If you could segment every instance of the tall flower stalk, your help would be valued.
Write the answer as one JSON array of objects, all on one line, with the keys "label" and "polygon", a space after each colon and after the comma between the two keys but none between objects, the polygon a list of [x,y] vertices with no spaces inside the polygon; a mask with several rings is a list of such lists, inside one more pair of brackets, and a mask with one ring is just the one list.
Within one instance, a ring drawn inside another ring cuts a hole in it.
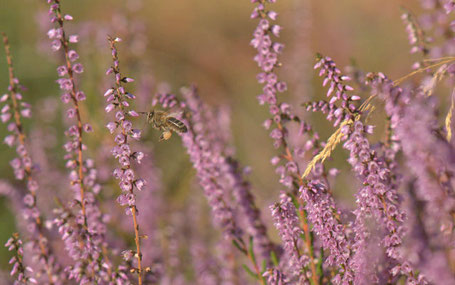
[{"label": "tall flower stalk", "polygon": [[[236,157],[230,133],[228,106],[212,107],[205,103],[194,86],[182,89],[179,95],[170,94],[168,85],[157,84],[158,95],[152,98],[155,81],[146,65],[147,27],[138,14],[130,21],[127,10],[139,11],[148,1],[132,0],[112,15],[117,29],[126,36],[129,50],[137,56],[123,58],[122,70],[129,65],[142,77],[147,90],[138,100],[125,89],[134,80],[121,74],[117,45],[120,38],[108,38],[113,61],[104,79],[113,79],[108,88],[105,81],[92,76],[86,83],[102,87],[106,101],[103,111],[92,99],[91,114],[84,115],[85,94],[80,89],[79,74],[85,70],[74,47],[80,37],[68,34],[68,22],[74,18],[63,13],[60,0],[48,0],[52,29],[47,28],[52,50],[58,51],[62,62],[57,71],[65,117],[64,158],[68,179],[55,167],[61,162],[42,148],[53,148],[60,138],[51,134],[59,132],[49,125],[58,115],[55,97],[38,102],[39,113],[29,135],[24,128],[24,118],[31,117],[31,105],[22,101],[22,88],[14,73],[8,41],[4,35],[9,84],[7,94],[0,96],[0,118],[8,131],[3,143],[17,150],[11,163],[17,183],[0,179],[0,193],[9,198],[20,229],[24,229],[22,241],[17,233],[5,243],[12,254],[10,280],[16,284],[155,284],[160,283],[255,284],[344,284],[451,284],[455,282],[455,173],[455,155],[453,137],[454,91],[450,107],[444,105],[447,85],[452,91],[455,71],[454,26],[455,0],[421,0],[425,13],[418,17],[406,11],[403,17],[413,53],[421,54],[410,73],[392,82],[382,73],[366,73],[357,68],[346,76],[332,58],[317,54],[315,67],[329,98],[313,101],[292,90],[294,100],[298,95],[309,114],[282,99],[288,87],[280,74],[283,45],[279,40],[282,28],[277,24],[278,14],[273,8],[274,0],[251,0],[255,8],[250,17],[258,22],[249,45],[256,49],[254,59],[260,70],[257,75],[261,90],[257,99],[269,112],[263,124],[276,150],[275,156],[270,158],[282,190],[269,186],[256,193],[273,201],[265,218],[253,193],[256,187],[248,181],[249,168],[241,166]],[[149,141],[135,143],[143,134],[133,126],[134,117],[140,116],[131,105],[139,106],[150,99],[170,115],[165,123],[173,123],[178,130],[188,130],[151,148]],[[107,123],[107,148],[98,142],[100,153],[92,160],[86,156],[87,132],[102,133],[85,122],[97,111],[112,116]],[[148,153],[157,149],[157,159],[179,154],[172,149],[180,140],[193,171],[182,165],[176,178],[164,169],[163,182]],[[98,44],[105,40],[109,25],[90,21],[77,24],[81,37],[88,30]],[[326,140],[319,137],[320,124],[308,124],[315,112],[321,112],[336,130]],[[204,205],[196,202],[197,193],[181,191],[193,172],[207,201]],[[374,133],[370,114],[380,117],[378,98],[384,102],[384,133]],[[112,224],[99,207],[111,211],[118,206],[122,208]],[[269,238],[266,225],[274,223],[277,240]],[[69,188],[69,202],[53,195]],[[294,80],[308,78],[311,74],[293,73]],[[97,45],[85,44],[79,47],[88,53]],[[402,88],[401,83],[415,75],[413,82]],[[335,149],[342,145],[346,151],[335,154]],[[54,250],[62,248],[66,251],[57,257]],[[447,114],[443,123],[439,115],[441,111]],[[91,68],[97,68],[97,52]],[[110,183],[116,179],[120,189]],[[186,208],[181,214],[174,210]],[[309,34],[304,28],[298,33]]]},{"label": "tall flower stalk", "polygon": [[[305,208],[306,202],[304,198],[309,196],[297,195],[306,182],[304,179],[311,171],[314,179],[322,179],[326,184],[327,180],[327,174],[320,161],[313,160],[307,165],[305,173],[301,175],[301,159],[310,149],[316,154],[321,147],[318,135],[308,123],[292,113],[291,106],[284,102],[279,102],[278,94],[285,91],[287,87],[286,83],[278,80],[276,69],[281,66],[278,57],[285,46],[274,39],[280,35],[281,27],[271,22],[277,19],[278,14],[274,11],[267,9],[266,4],[277,2],[274,0],[260,0],[251,2],[258,3],[250,17],[259,19],[259,23],[253,34],[253,40],[249,43],[258,51],[254,58],[262,72],[258,74],[257,79],[259,83],[263,84],[263,92],[257,97],[261,105],[267,103],[272,118],[265,121],[264,125],[266,129],[272,128],[270,135],[274,141],[274,148],[281,148],[282,152],[279,157],[274,157],[271,162],[276,166],[276,172],[281,175],[280,182],[289,189],[291,194],[297,197],[300,226],[303,232],[303,237],[305,248],[304,254],[308,256],[309,262],[300,264],[306,266],[297,272],[301,274],[306,271],[311,271],[305,276],[309,276],[309,283],[318,284],[320,279],[320,274],[317,269],[317,257],[314,248],[314,237],[311,232],[311,226],[309,222],[307,209],[314,208]],[[332,97],[331,104],[338,100],[342,101],[340,110],[333,110],[332,115],[336,118],[335,126],[351,116],[350,109],[356,109],[351,101],[358,100],[359,96],[353,97],[347,96],[345,92],[353,89],[349,86],[342,83],[348,78],[338,75],[339,71],[332,72],[333,63],[330,59],[323,61],[324,58],[320,57],[321,61],[317,67],[324,65],[321,74],[327,73],[326,83],[331,81],[331,87],[328,94],[334,93]],[[303,149],[299,148],[293,149],[288,139],[289,131],[287,125],[290,121],[300,124],[299,136],[305,134],[309,137]],[[340,220],[335,217],[336,209],[332,213],[336,221],[341,224]],[[330,195],[324,197],[330,199]]]},{"label": "tall flower stalk", "polygon": [[[103,215],[98,208],[95,196],[99,191],[100,187],[96,182],[96,173],[93,160],[84,158],[83,151],[87,148],[83,143],[83,133],[93,131],[91,125],[83,122],[80,110],[82,101],[86,99],[85,93],[79,89],[75,77],[84,71],[82,64],[77,61],[79,57],[76,51],[70,48],[71,44],[78,43],[78,35],[67,35],[64,28],[64,23],[74,19],[69,14],[63,15],[60,4],[60,0],[47,0],[50,5],[49,13],[51,21],[56,26],[48,31],[48,36],[52,40],[51,47],[53,51],[62,51],[65,59],[65,64],[57,68],[57,72],[60,77],[57,81],[63,93],[61,97],[62,102],[66,104],[71,102],[71,106],[66,111],[66,116],[70,119],[75,118],[75,123],[69,126],[65,134],[69,140],[64,144],[66,165],[70,172],[70,183],[75,197],[70,206],[79,206],[80,210],[74,218],[75,224],[67,225],[68,220],[63,216],[56,218],[55,222],[64,238],[68,252],[72,258],[78,261],[74,267],[69,268],[70,276],[81,282],[97,282],[97,280],[109,278],[110,266],[103,256],[105,225],[103,221]],[[59,213],[64,215],[66,211],[60,209]]]},{"label": "tall flower stalk", "polygon": [[91,127],[87,124],[83,124],[80,112],[80,101],[84,101],[86,98],[85,94],[79,90],[75,80],[75,74],[83,73],[83,68],[81,63],[74,63],[79,57],[75,50],[70,49],[70,43],[77,43],[78,39],[78,35],[67,35],[64,29],[64,23],[73,19],[71,15],[63,15],[60,6],[60,0],[48,0],[50,7],[49,13],[51,16],[51,22],[55,24],[56,28],[49,30],[48,35],[52,42],[52,51],[62,50],[65,58],[65,65],[59,66],[57,70],[58,74],[61,78],[56,81],[64,93],[61,98],[64,103],[72,102],[73,108],[67,109],[67,116],[70,118],[76,117],[76,124],[69,127],[66,134],[70,140],[64,145],[67,152],[65,157],[68,161],[67,166],[71,169],[75,169],[75,175],[71,175],[71,182],[74,189],[79,188],[79,197],[77,198],[80,203],[81,213],[83,220],[83,224],[87,229],[87,220],[85,196],[86,188],[84,184],[84,170],[83,149],[85,149],[82,139],[83,132],[91,131]]},{"label": "tall flower stalk", "polygon": [[[195,87],[181,89],[184,100],[178,101],[175,95],[159,93],[153,101],[154,106],[159,103],[164,107],[168,107],[179,110],[186,114],[184,121],[188,124],[188,132],[182,135],[183,143],[197,172],[199,183],[203,189],[214,214],[214,224],[222,230],[225,238],[233,243],[252,263],[253,269],[247,269],[249,273],[261,282],[265,283],[260,263],[269,264],[273,251],[273,245],[267,235],[266,228],[261,219],[259,210],[256,206],[248,182],[244,179],[237,161],[226,155],[230,152],[225,140],[226,135],[222,133],[220,123],[213,123],[219,120],[208,106],[202,102]],[[231,195],[235,198],[241,209],[241,213],[237,212],[231,201]],[[246,231],[250,236],[250,243],[245,242],[243,226],[246,226]],[[257,258],[255,253],[256,249],[261,254]]]},{"label": "tall flower stalk", "polygon": [[24,217],[27,223],[27,228],[30,234],[33,247],[43,268],[46,273],[49,283],[52,284],[56,281],[58,269],[55,259],[48,245],[48,240],[44,232],[43,218],[37,206],[37,191],[39,187],[38,183],[34,177],[33,173],[35,169],[30,153],[26,145],[26,137],[23,127],[22,118],[31,118],[31,105],[22,101],[22,95],[19,93],[21,88],[19,81],[15,76],[7,34],[2,34],[3,38],[8,66],[9,80],[9,93],[2,96],[0,101],[7,102],[3,107],[1,111],[1,116],[2,122],[6,123],[14,117],[13,121],[8,124],[8,130],[12,133],[5,138],[4,142],[11,147],[15,146],[19,157],[12,160],[10,163],[13,168],[16,179],[25,180],[28,192],[23,198],[24,208]]},{"label": "tall flower stalk", "polygon": [[7,247],[9,252],[14,250],[15,255],[10,259],[9,263],[14,265],[9,275],[13,276],[16,275],[16,279],[15,284],[37,284],[37,280],[30,276],[33,272],[32,268],[29,267],[24,264],[23,251],[22,241],[20,239],[18,233],[14,233],[12,237],[6,242],[5,247]]},{"label": "tall flower stalk", "polygon": [[[275,69],[281,66],[277,56],[282,52],[284,45],[272,39],[279,36],[281,27],[270,22],[277,19],[277,13],[272,10],[266,10],[266,2],[273,3],[276,1],[261,1],[252,1],[258,3],[250,17],[259,19],[259,23],[253,34],[254,37],[250,43],[257,51],[254,59],[262,71],[257,76],[258,83],[263,84],[263,93],[258,96],[258,101],[262,105],[267,103],[272,117],[264,122],[265,129],[268,129],[274,126],[270,133],[275,148],[282,148],[282,154],[278,157],[272,159],[272,164],[276,165],[276,171],[281,177],[280,182],[296,194],[298,191],[298,187],[304,182],[299,177],[299,164],[295,161],[293,152],[287,141],[288,131],[285,124],[294,119],[298,120],[291,112],[290,106],[286,103],[280,103],[277,94],[286,91],[287,87],[285,82],[279,81]],[[307,238],[305,242],[306,247],[306,252],[309,256],[310,261],[307,263],[311,269],[311,276],[312,282],[317,283],[318,278],[317,276],[313,246],[307,220],[305,215],[301,215],[302,228],[305,232]],[[303,272],[303,269],[296,272]]]},{"label": "tall flower stalk", "polygon": [[113,156],[118,160],[120,167],[115,169],[113,173],[114,177],[119,180],[119,186],[123,193],[116,199],[121,206],[127,206],[126,215],[132,215],[135,238],[136,251],[125,251],[124,256],[128,261],[133,255],[137,261],[137,268],[133,268],[132,272],[137,273],[138,283],[142,285],[143,279],[143,274],[142,255],[140,241],[143,236],[139,235],[138,212],[136,204],[136,195],[135,190],[140,191],[144,189],[146,182],[144,179],[137,177],[132,167],[133,162],[140,163],[144,156],[143,152],[131,150],[129,138],[139,139],[141,134],[140,130],[134,129],[132,123],[129,118],[138,116],[137,112],[130,108],[130,101],[136,97],[126,91],[122,84],[134,81],[127,77],[122,77],[120,71],[118,54],[115,44],[121,40],[118,38],[108,38],[112,54],[113,66],[108,69],[107,74],[113,74],[115,79],[114,87],[109,88],[104,95],[108,104],[104,110],[108,113],[115,110],[115,121],[109,122],[106,126],[112,134],[116,133],[115,138],[116,145],[112,150]]}]

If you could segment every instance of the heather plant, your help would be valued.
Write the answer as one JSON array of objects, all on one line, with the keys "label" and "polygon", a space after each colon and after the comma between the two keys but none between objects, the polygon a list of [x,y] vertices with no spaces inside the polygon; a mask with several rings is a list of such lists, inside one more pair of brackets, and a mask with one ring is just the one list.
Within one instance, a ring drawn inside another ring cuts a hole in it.
[{"label": "heather plant", "polygon": [[[258,155],[257,160],[274,168],[276,183],[270,193],[255,179],[254,170],[246,165],[232,125],[238,115],[232,105],[211,103],[204,90],[193,84],[181,87],[176,94],[144,58],[148,42],[145,23],[135,18],[143,2],[130,0],[126,11],[116,11],[112,21],[104,24],[88,21],[77,24],[71,15],[66,14],[61,0],[48,0],[48,40],[49,59],[58,63],[56,81],[61,94],[33,104],[26,103],[35,90],[26,90],[17,77],[8,36],[3,32],[8,86],[1,98],[1,120],[6,126],[5,145],[16,150],[10,164],[14,179],[0,178],[0,193],[8,199],[11,211],[16,214],[16,231],[5,245],[10,254],[9,276],[4,284],[398,284],[455,284],[455,219],[453,114],[455,106],[453,29],[455,2],[448,0],[421,1],[422,15],[402,7],[403,34],[407,33],[413,62],[405,75],[394,80],[383,71],[365,72],[356,65],[340,68],[333,58],[315,52],[314,69],[318,80],[308,81],[309,71],[303,75],[305,84],[320,82],[324,98],[295,93],[280,70],[285,67],[283,29],[274,7],[276,0],[252,0],[250,20],[256,24],[249,45],[255,50],[251,60],[258,66],[256,77],[260,94],[251,94],[266,110],[263,125],[272,140],[263,142],[248,136],[257,145],[271,144],[273,156]],[[61,110],[62,128],[49,128],[49,114]],[[52,141],[65,152],[54,151],[43,141]],[[98,75],[93,78],[85,75],[90,68]],[[151,115],[158,113],[162,115],[158,124]],[[34,123],[27,124],[34,108]],[[174,172],[167,167],[176,160]],[[289,80],[295,82],[299,75],[293,74]],[[81,36],[69,32],[77,29]]]}]

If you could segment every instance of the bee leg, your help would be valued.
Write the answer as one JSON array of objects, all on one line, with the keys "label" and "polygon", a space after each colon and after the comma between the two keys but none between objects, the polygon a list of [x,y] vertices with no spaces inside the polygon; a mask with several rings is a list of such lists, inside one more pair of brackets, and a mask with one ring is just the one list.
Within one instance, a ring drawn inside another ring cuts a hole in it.
[{"label": "bee leg", "polygon": [[167,130],[165,130],[161,135],[159,139],[159,141],[167,140],[171,137],[172,133],[171,131]]}]

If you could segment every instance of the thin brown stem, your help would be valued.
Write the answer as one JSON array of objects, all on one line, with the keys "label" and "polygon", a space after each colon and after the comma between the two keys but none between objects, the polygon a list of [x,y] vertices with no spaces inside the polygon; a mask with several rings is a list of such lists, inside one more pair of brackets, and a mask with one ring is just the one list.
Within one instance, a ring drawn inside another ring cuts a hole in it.
[{"label": "thin brown stem", "polygon": [[[133,218],[133,222],[135,237],[136,250],[137,266],[138,266],[136,270],[138,278],[138,284],[142,285],[142,255],[141,251],[140,242],[139,225],[137,219],[137,212],[136,205],[132,205],[130,208]],[[123,97],[119,89],[122,85],[120,77],[116,77],[116,86],[115,90],[117,98],[119,103],[118,105],[124,113],[124,105],[120,103],[122,103]],[[128,134],[126,130],[122,124],[121,126],[121,131],[125,139],[125,145],[128,141]],[[110,47],[112,51],[116,50],[115,43],[115,39],[109,38]],[[113,62],[118,61],[118,55],[113,53]],[[115,73],[120,73],[120,71],[113,66]],[[133,187],[128,191],[134,196]],[[130,165],[126,165],[125,169],[131,169]]]},{"label": "thin brown stem", "polygon": [[246,250],[248,259],[250,260],[253,265],[255,272],[258,278],[258,279],[262,285],[267,285],[263,276],[262,275],[260,270],[257,264],[254,259],[251,255],[249,250]]},{"label": "thin brown stem", "polygon": [[[319,279],[316,268],[315,263],[315,259],[311,235],[305,211],[302,209],[300,209],[301,225],[305,235],[305,244],[307,248],[309,254],[310,262],[310,267],[312,274],[311,278],[315,285],[319,283]],[[284,148],[284,153],[283,157],[290,162],[295,162],[295,161],[286,140],[282,137],[282,141]],[[305,181],[299,176],[297,178],[299,186],[303,186]],[[277,126],[279,130],[283,130],[283,126],[278,121]],[[299,198],[299,204],[303,205],[305,203]]]},{"label": "thin brown stem", "polygon": [[138,265],[137,271],[138,275],[138,284],[141,285],[142,283],[142,267],[141,262],[142,256],[140,246],[139,227],[137,220],[136,208],[134,205],[131,209],[131,210],[133,217],[134,228],[135,236],[136,250],[136,254]]},{"label": "thin brown stem", "polygon": [[[301,225],[304,232],[305,238],[305,242],[310,258],[310,267],[312,272],[312,276],[311,276],[313,284],[319,284],[319,276],[318,278],[315,262],[312,237],[310,231],[307,219],[307,215],[305,211],[303,209],[299,209],[301,218],[302,217],[301,221],[302,225]],[[301,204],[304,201],[300,201]]]},{"label": "thin brown stem", "polygon": [[[8,38],[6,34],[2,33],[6,56],[8,68],[10,91],[10,97],[13,104],[14,118],[17,130],[17,135],[19,140],[19,144],[25,147],[25,133],[24,135],[17,99],[17,85],[15,81],[14,71]],[[50,284],[54,284],[52,276],[52,270],[48,264],[49,258],[49,248],[43,243],[44,236],[42,232],[43,229],[42,224],[40,217],[36,217],[34,221],[36,223],[38,234],[38,243],[42,257],[45,259],[45,265],[46,273],[48,276]],[[33,181],[32,170],[29,165],[25,165],[24,169],[27,182]],[[28,189],[33,198],[33,206],[36,206],[37,197],[36,196],[36,191],[33,189]],[[30,158],[27,151],[23,156],[28,159]]]},{"label": "thin brown stem", "polygon": [[[77,153],[78,175],[78,182],[80,186],[81,210],[83,216],[85,229],[87,230],[88,228],[86,212],[85,203],[85,191],[83,181],[84,177],[83,168],[82,142],[83,126],[80,111],[80,107],[76,97],[77,89],[74,78],[73,73],[71,61],[69,57],[69,51],[68,40],[66,36],[65,30],[63,28],[63,19],[59,5],[56,11],[57,21],[62,31],[62,36],[61,41],[64,51],[66,65],[67,69],[68,77],[72,84],[72,88],[70,93],[73,104],[75,111],[77,120],[78,136],[78,149]],[[60,4],[60,0],[54,0],[56,4]]]}]

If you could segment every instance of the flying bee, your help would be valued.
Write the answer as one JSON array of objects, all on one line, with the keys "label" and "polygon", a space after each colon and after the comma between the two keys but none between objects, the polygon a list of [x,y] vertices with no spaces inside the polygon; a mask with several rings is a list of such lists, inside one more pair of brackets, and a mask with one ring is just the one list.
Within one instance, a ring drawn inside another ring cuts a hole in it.
[{"label": "flying bee", "polygon": [[153,110],[150,112],[140,112],[147,115],[147,122],[151,124],[154,128],[163,132],[160,137],[158,141],[168,140],[171,136],[173,131],[180,133],[184,133],[188,131],[186,125],[181,121],[174,117],[179,113],[169,113],[165,111],[157,110]]}]

